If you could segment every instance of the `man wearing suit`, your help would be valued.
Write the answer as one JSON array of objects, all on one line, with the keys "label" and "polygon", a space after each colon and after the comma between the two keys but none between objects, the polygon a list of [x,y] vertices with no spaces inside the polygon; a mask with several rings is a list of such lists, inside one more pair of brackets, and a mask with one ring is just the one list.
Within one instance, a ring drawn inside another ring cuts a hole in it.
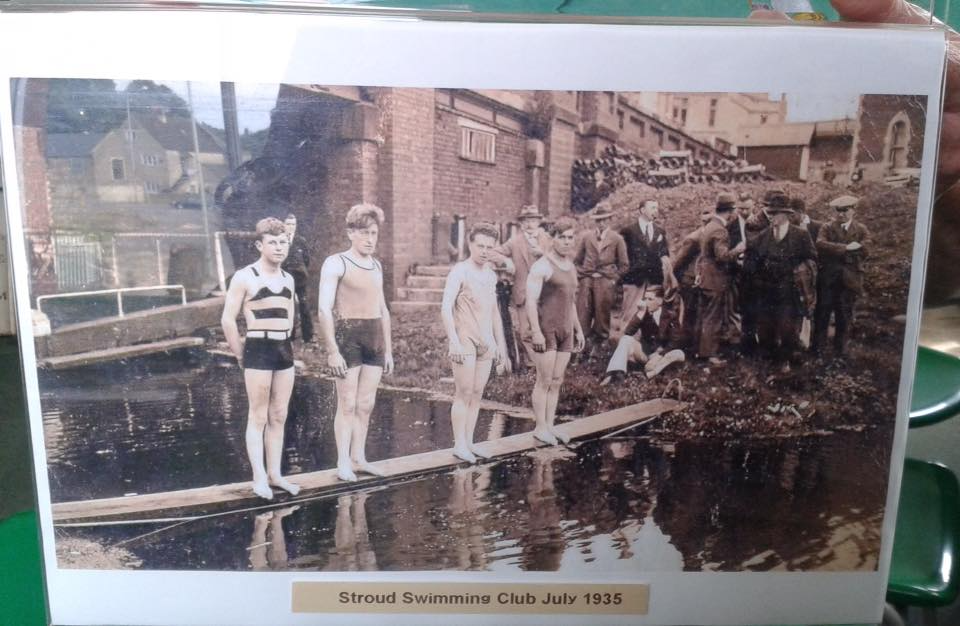
[{"label": "man wearing suit", "polygon": [[645,291],[634,316],[627,325],[624,335],[620,338],[617,347],[608,364],[601,386],[619,383],[624,380],[630,363],[640,363],[644,365],[645,376],[649,379],[654,377],[670,364],[685,361],[685,356],[682,350],[669,348],[675,345],[681,332],[676,308],[677,300],[675,293],[665,300],[662,286],[650,286]]},{"label": "man wearing suit", "polygon": [[[734,273],[738,311],[740,315],[740,352],[748,356],[754,354],[758,346],[757,331],[758,304],[757,279],[752,268],[746,261],[746,253],[741,253],[738,258]],[[746,241],[748,248],[770,224],[770,217],[767,212],[767,206],[771,200],[780,196],[784,192],[772,190],[765,193],[759,208],[755,207],[752,199],[748,198],[740,202],[738,220],[730,225],[731,245],[735,245],[741,241]]]},{"label": "man wearing suit", "polygon": [[[494,251],[498,254],[492,255],[494,261],[502,265],[506,271],[513,274],[513,282],[511,296],[511,317],[518,340],[523,343],[528,361],[533,362],[533,352],[530,336],[529,320],[525,310],[527,278],[531,267],[549,248],[551,239],[541,228],[543,216],[536,206],[528,205],[522,207],[517,217],[521,229]],[[515,363],[515,372],[523,367],[524,363]]]},{"label": "man wearing suit", "polygon": [[616,283],[629,266],[626,245],[621,235],[609,226],[614,213],[608,203],[600,202],[591,215],[596,227],[585,232],[580,239],[574,258],[579,278],[577,298],[577,309],[583,331],[594,349],[602,345],[609,337],[611,312],[614,301]]},{"label": "man wearing suit", "polygon": [[714,212],[711,208],[703,208],[700,213],[700,227],[686,235],[682,240],[674,258],[673,267],[674,274],[679,284],[679,296],[682,302],[681,325],[681,346],[692,353],[696,351],[696,331],[698,320],[699,290],[697,279],[696,262],[700,254],[700,238],[704,228],[712,219]]},{"label": "man wearing suit", "polygon": [[788,196],[778,192],[768,197],[767,212],[771,220],[771,226],[761,233],[754,243],[747,250],[747,263],[753,268],[757,281],[758,329],[760,348],[776,361],[784,363],[784,371],[790,371],[790,361],[795,359],[802,316],[801,294],[797,286],[796,273],[797,267],[808,260],[816,260],[817,254],[808,232],[789,224],[789,219],[793,212]]},{"label": "man wearing suit", "polygon": [[836,213],[835,219],[821,228],[816,246],[819,254],[819,266],[817,286],[817,304],[814,319],[814,337],[810,349],[817,354],[826,340],[831,313],[834,317],[835,331],[833,346],[837,356],[844,353],[847,332],[852,321],[854,304],[863,291],[863,262],[867,257],[868,230],[862,223],[854,221],[855,207],[860,199],[845,194],[829,203]]},{"label": "man wearing suit", "polygon": [[654,223],[659,214],[657,201],[647,200],[641,206],[638,220],[620,231],[626,245],[630,266],[622,280],[624,287],[621,315],[621,328],[625,327],[636,312],[645,287],[651,285],[674,286],[666,232],[659,226]]},{"label": "man wearing suit", "polygon": [[735,199],[731,193],[721,193],[718,197],[714,214],[709,222],[704,226],[700,236],[700,256],[697,263],[700,292],[697,348],[698,356],[709,360],[711,364],[718,365],[722,363],[718,356],[720,336],[727,312],[727,301],[730,284],[731,266],[746,247],[746,243],[742,241],[735,246],[730,247],[730,237],[727,227],[734,217]]}]

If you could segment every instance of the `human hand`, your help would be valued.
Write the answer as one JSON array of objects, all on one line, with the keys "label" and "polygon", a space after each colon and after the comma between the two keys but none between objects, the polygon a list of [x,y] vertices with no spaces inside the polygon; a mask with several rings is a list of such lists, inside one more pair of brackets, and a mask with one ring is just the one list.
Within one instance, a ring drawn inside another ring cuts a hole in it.
[{"label": "human hand", "polygon": [[863,246],[858,242],[851,242],[846,245],[846,250],[849,251],[854,251],[858,250]]},{"label": "human hand", "polygon": [[464,360],[464,349],[459,341],[455,341],[451,340],[449,343],[448,352],[449,358],[453,363],[462,364]]},{"label": "human hand", "polygon": [[387,352],[384,356],[384,374],[389,375],[393,373],[395,369],[394,360],[391,352]]},{"label": "human hand", "polygon": [[546,348],[545,343],[545,337],[541,331],[537,331],[532,334],[531,339],[534,351],[540,353],[544,352]]},{"label": "human hand", "polygon": [[341,354],[337,351],[328,355],[327,364],[333,374],[337,377],[344,378],[348,369],[345,360]]},{"label": "human hand", "polygon": [[573,351],[578,353],[584,350],[585,344],[585,338],[583,333],[580,328],[574,328],[574,346]]}]

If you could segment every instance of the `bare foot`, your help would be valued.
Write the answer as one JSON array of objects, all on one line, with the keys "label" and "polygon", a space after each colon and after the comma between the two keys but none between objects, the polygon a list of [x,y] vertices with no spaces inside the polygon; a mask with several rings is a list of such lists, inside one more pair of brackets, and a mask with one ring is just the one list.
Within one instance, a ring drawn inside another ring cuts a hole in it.
[{"label": "bare foot", "polygon": [[475,455],[468,449],[454,448],[452,451],[455,456],[460,459],[469,463],[476,463],[477,459]]},{"label": "bare foot", "polygon": [[556,437],[553,433],[548,430],[540,431],[542,430],[538,430],[533,432],[533,438],[545,444],[550,445],[557,445],[558,441]]},{"label": "bare foot", "polygon": [[564,432],[556,428],[552,428],[551,431],[554,435],[559,441],[560,443],[564,444],[568,444],[570,440],[570,436]]},{"label": "bare foot", "polygon": [[385,474],[366,460],[360,461],[353,461],[353,467],[356,472],[361,472],[379,477],[385,476]]},{"label": "bare foot", "polygon": [[337,471],[337,475],[340,480],[351,482],[355,482],[359,479],[350,467],[338,466]]},{"label": "bare foot", "polygon": [[279,477],[274,479],[270,479],[270,484],[283,490],[294,496],[298,494],[300,490],[300,486],[289,481],[283,477]]},{"label": "bare foot", "polygon": [[252,482],[252,489],[256,495],[267,500],[271,500],[273,497],[273,492],[269,485],[265,482]]},{"label": "bare foot", "polygon": [[483,459],[487,459],[491,458],[491,455],[484,452],[480,450],[478,446],[474,444],[469,444],[469,450],[477,457]]}]

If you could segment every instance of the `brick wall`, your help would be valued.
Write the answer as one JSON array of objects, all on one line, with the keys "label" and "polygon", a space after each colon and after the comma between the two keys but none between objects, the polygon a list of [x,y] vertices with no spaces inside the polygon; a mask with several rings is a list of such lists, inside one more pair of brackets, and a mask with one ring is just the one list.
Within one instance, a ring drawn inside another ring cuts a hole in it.
[{"label": "brick wall", "polygon": [[381,125],[383,141],[377,164],[379,176],[378,189],[379,204],[385,210],[387,222],[381,234],[379,256],[384,260],[385,288],[388,300],[393,298],[395,288],[401,284],[412,263],[429,261],[432,239],[431,217],[433,213],[435,186],[434,143],[435,94],[433,89],[377,89],[375,101],[382,115]]},{"label": "brick wall", "polygon": [[460,157],[461,128],[458,123],[459,114],[438,106],[435,117],[434,155],[434,192],[433,196],[435,211],[443,223],[447,223],[454,214],[466,215],[469,223],[479,220],[501,222],[513,220],[518,210],[529,198],[525,157],[526,136],[501,128],[496,136],[496,155],[494,164],[471,161]]},{"label": "brick wall", "polygon": [[745,149],[745,158],[751,163],[762,163],[766,168],[767,173],[777,177],[792,180],[799,180],[801,162],[804,146],[769,146],[767,147],[750,147]]},{"label": "brick wall", "polygon": [[881,179],[889,170],[884,160],[885,152],[885,143],[888,139],[888,131],[891,122],[901,111],[909,121],[910,139],[906,167],[919,167],[922,155],[926,117],[926,98],[919,96],[877,95],[864,95],[861,101],[860,129],[857,150],[857,160],[864,169],[865,179]]}]

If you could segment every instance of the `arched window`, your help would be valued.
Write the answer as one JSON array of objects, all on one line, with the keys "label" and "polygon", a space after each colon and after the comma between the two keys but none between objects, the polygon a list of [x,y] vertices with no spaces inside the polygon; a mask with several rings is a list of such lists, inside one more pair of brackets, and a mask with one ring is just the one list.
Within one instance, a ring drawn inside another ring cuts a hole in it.
[{"label": "arched window", "polygon": [[910,129],[909,120],[903,112],[899,112],[891,121],[889,126],[885,143],[885,151],[886,155],[885,162],[886,166],[891,169],[898,169],[907,167],[908,163],[907,159],[908,155],[910,140]]}]

